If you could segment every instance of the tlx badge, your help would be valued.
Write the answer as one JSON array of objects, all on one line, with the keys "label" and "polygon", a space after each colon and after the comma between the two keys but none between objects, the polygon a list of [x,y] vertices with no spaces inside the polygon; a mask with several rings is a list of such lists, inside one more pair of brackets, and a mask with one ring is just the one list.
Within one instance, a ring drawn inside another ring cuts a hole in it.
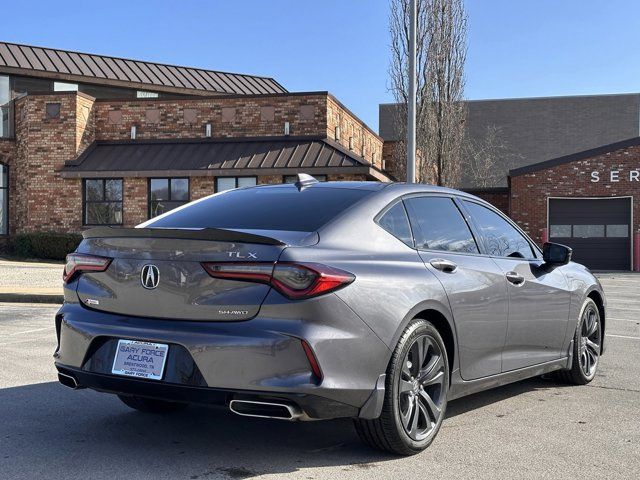
[{"label": "tlx badge", "polygon": [[228,254],[229,258],[246,259],[256,259],[258,258],[256,253],[251,252],[247,252],[244,256],[241,252],[235,251],[229,251]]}]

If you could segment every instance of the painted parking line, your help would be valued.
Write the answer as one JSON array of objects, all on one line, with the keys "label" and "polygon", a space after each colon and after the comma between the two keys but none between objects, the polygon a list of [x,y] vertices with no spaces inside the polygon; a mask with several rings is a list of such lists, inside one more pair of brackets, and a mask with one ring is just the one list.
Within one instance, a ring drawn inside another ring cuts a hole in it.
[{"label": "painted parking line", "polygon": [[16,332],[8,334],[6,335],[10,337],[13,336],[26,334],[47,330],[53,330],[53,326],[50,326],[46,327],[34,329],[23,331]]},{"label": "painted parking line", "polygon": [[611,337],[629,339],[636,340],[640,341],[640,337],[630,336],[620,335],[610,334],[606,334],[606,337]]}]

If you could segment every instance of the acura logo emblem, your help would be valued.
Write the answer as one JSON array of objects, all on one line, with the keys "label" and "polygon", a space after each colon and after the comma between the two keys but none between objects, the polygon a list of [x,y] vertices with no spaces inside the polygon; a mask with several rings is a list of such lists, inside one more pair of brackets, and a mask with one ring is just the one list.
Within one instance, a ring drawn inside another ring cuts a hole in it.
[{"label": "acura logo emblem", "polygon": [[158,286],[160,277],[159,270],[156,265],[148,264],[143,267],[141,273],[141,280],[142,286],[146,289],[154,289]]}]

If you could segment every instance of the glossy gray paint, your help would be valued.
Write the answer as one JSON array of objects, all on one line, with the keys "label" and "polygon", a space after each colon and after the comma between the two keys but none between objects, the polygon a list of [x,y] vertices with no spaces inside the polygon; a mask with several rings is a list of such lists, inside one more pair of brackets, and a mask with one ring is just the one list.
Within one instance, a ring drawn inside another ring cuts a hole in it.
[{"label": "glossy gray paint", "polygon": [[[452,332],[451,398],[568,366],[569,347],[583,301],[592,292],[605,299],[598,281],[582,266],[574,264],[552,267],[543,264],[538,248],[532,260],[486,256],[480,235],[470,221],[481,250],[475,255],[412,249],[379,226],[375,220],[381,210],[409,195],[432,195],[481,200],[458,191],[422,185],[329,183],[308,187],[326,189],[329,196],[332,188],[365,188],[375,191],[311,235],[271,232],[253,232],[280,239],[286,246],[178,239],[101,238],[85,240],[78,251],[118,258],[106,272],[85,274],[64,287],[66,303],[61,309],[60,346],[55,359],[60,368],[82,369],[91,353],[93,342],[106,337],[137,339],[181,345],[189,352],[209,387],[234,391],[250,391],[273,395],[312,395],[353,408],[368,419],[378,415],[383,388],[380,381],[403,328],[416,316],[435,320]],[[356,281],[335,292],[309,300],[293,301],[264,285],[208,278],[199,262],[228,260],[229,252],[255,253],[261,261],[318,262],[353,273]],[[139,283],[139,270],[150,261],[157,265],[166,284],[154,291],[146,291]],[[315,383],[299,340],[308,341],[325,375],[321,384]],[[442,258],[458,265],[454,272],[439,271],[430,262]],[[506,281],[507,271],[516,271],[526,279],[521,287]],[[216,311],[236,308],[250,311],[231,319]],[[82,305],[91,294],[101,301],[99,309]],[[324,412],[322,418],[349,414],[348,410],[336,409],[334,414]]]}]

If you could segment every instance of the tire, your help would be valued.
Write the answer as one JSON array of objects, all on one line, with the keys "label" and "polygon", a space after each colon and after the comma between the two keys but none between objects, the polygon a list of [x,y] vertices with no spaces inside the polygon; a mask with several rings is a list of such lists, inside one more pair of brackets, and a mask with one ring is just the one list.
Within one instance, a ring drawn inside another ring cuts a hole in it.
[{"label": "tire", "polygon": [[596,374],[601,351],[602,339],[602,325],[599,310],[596,304],[591,298],[587,298],[584,303],[581,310],[579,319],[574,336],[573,347],[573,360],[571,369],[558,371],[558,378],[567,383],[579,385],[585,385],[592,381]]},{"label": "tire", "polygon": [[136,396],[132,396],[118,395],[118,397],[123,403],[131,408],[145,413],[162,414],[170,413],[182,410],[189,405],[185,403],[172,402]]},{"label": "tire", "polygon": [[[355,419],[355,428],[362,441],[371,447],[400,455],[412,455],[421,452],[432,443],[438,432],[445,416],[450,377],[449,366],[445,344],[436,328],[428,321],[421,319],[414,319],[405,329],[393,353],[386,373],[385,396],[381,414],[379,418],[371,420]],[[416,363],[419,358],[423,360]]]}]

